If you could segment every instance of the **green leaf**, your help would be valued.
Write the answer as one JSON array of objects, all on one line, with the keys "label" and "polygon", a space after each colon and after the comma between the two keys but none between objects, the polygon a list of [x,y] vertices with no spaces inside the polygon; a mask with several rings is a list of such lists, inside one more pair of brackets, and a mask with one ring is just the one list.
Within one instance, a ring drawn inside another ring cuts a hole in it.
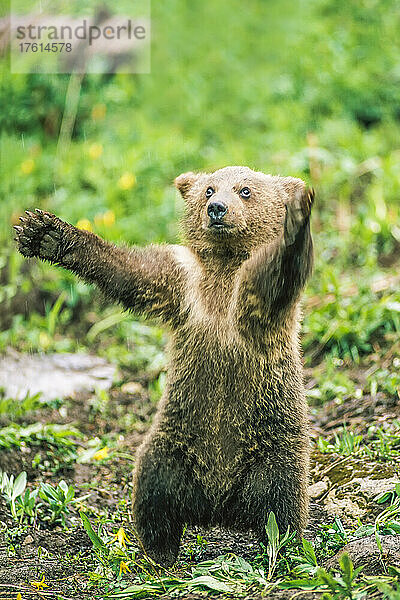
[{"label": "green leaf", "polygon": [[379,551],[382,555],[383,552],[383,549],[381,539],[378,531],[376,529],[375,534],[375,538]]},{"label": "green leaf", "polygon": [[314,549],[312,543],[307,540],[303,538],[302,540],[302,544],[305,555],[307,559],[311,559],[312,564],[317,567],[317,561]]},{"label": "green leaf", "polygon": [[59,497],[55,489],[51,484],[43,483],[41,485],[41,491],[40,495],[43,499],[47,500],[50,498],[57,501],[59,500]]},{"label": "green leaf", "polygon": [[142,584],[134,584],[126,588],[122,591],[118,593],[109,595],[108,598],[119,598],[128,600],[130,598],[141,598],[139,597],[148,598],[149,596],[149,591],[156,595],[160,595],[164,590],[160,583],[144,583]]},{"label": "green leaf", "polygon": [[358,538],[365,537],[370,535],[374,533],[375,529],[373,525],[362,525],[354,532],[353,536]]},{"label": "green leaf", "polygon": [[276,520],[275,514],[271,511],[269,514],[266,530],[269,542],[273,548],[277,548],[279,544],[279,531]]},{"label": "green leaf", "polygon": [[94,530],[91,525],[89,520],[85,513],[80,512],[80,516],[83,524],[83,526],[87,533],[94,547],[100,550],[107,549],[104,543]]},{"label": "green leaf", "polygon": [[344,582],[339,578],[335,579],[332,575],[322,568],[317,569],[317,576],[321,583],[328,586],[331,591],[337,592],[338,590],[342,590],[346,587]]},{"label": "green leaf", "polygon": [[64,480],[61,480],[58,485],[60,489],[64,492],[64,495],[66,495],[68,491],[68,486]]},{"label": "green leaf", "polygon": [[281,589],[296,589],[309,590],[313,590],[320,587],[321,583],[317,577],[313,579],[295,579],[279,583],[278,587]]},{"label": "green leaf", "polygon": [[400,568],[397,567],[393,565],[388,565],[388,573],[393,576],[399,578],[400,578]]},{"label": "green leaf", "polygon": [[66,502],[69,502],[74,498],[75,494],[75,490],[73,486],[71,484],[68,489],[66,495]]},{"label": "green leaf", "polygon": [[235,556],[235,561],[234,565],[235,571],[246,573],[252,573],[254,570],[251,564],[249,564],[246,560],[239,556],[237,556],[236,558]]},{"label": "green leaf", "polygon": [[353,575],[353,579],[354,581],[361,572],[362,572],[365,567],[365,565],[362,565],[354,569]]},{"label": "green leaf", "polygon": [[23,471],[17,477],[13,486],[12,497],[14,500],[24,492],[26,485],[27,479],[27,475],[25,471]]},{"label": "green leaf", "polygon": [[97,335],[102,332],[109,328],[114,326],[123,321],[127,319],[127,313],[123,311],[119,310],[118,311],[95,323],[89,330],[87,334],[87,338],[90,343],[94,340]]},{"label": "green leaf", "polygon": [[353,564],[348,553],[347,552],[343,552],[340,557],[339,560],[339,564],[343,572],[343,578],[349,586],[353,579],[354,567],[353,569]]},{"label": "green leaf", "polygon": [[389,500],[391,497],[392,493],[390,492],[384,492],[383,494],[379,495],[375,498],[375,500],[378,504],[382,504]]},{"label": "green leaf", "polygon": [[204,575],[195,578],[189,581],[188,584],[191,587],[206,587],[216,591],[232,593],[234,591],[230,587],[223,582],[211,576]]}]

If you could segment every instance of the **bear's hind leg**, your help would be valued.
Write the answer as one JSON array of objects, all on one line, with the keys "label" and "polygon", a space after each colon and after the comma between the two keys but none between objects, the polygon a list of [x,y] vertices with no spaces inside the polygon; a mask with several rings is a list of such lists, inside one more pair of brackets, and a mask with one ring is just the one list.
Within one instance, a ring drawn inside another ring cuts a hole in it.
[{"label": "bear's hind leg", "polygon": [[172,482],[167,470],[158,465],[140,465],[140,472],[136,474],[135,479],[133,502],[133,518],[137,535],[145,550],[154,561],[165,566],[173,565],[178,555],[184,524],[179,503],[179,499],[174,492]]},{"label": "bear's hind leg", "polygon": [[165,565],[172,565],[178,556],[181,538],[185,524],[205,524],[210,518],[210,506],[200,485],[195,480],[193,470],[182,452],[177,453],[170,449],[150,447],[139,459],[134,476],[133,511],[133,516],[137,534],[149,556],[159,563]]},{"label": "bear's hind leg", "polygon": [[258,465],[252,468],[242,481],[240,487],[227,503],[224,510],[226,526],[236,528],[240,530],[254,530],[260,542],[266,543],[266,527],[270,511],[274,512],[280,533],[284,535],[289,527],[291,532],[296,532],[300,537],[307,523],[308,515],[308,496],[307,491],[308,479],[306,465],[294,465],[289,463],[285,465]]}]

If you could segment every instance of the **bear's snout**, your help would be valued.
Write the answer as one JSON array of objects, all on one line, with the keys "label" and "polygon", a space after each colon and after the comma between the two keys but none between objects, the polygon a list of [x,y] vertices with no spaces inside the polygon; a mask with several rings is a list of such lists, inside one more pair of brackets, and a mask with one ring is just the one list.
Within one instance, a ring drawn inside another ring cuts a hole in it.
[{"label": "bear's snout", "polygon": [[210,218],[211,224],[220,221],[224,216],[227,212],[228,208],[225,204],[219,201],[213,201],[215,202],[210,202],[207,208],[207,213]]}]

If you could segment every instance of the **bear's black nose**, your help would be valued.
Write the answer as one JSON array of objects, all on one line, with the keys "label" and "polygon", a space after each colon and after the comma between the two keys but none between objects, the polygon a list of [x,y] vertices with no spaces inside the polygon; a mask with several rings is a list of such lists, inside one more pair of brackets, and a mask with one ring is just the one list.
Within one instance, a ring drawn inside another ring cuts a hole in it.
[{"label": "bear's black nose", "polygon": [[227,210],[227,206],[220,202],[216,201],[210,203],[207,208],[207,212],[212,221],[219,220],[226,214]]}]

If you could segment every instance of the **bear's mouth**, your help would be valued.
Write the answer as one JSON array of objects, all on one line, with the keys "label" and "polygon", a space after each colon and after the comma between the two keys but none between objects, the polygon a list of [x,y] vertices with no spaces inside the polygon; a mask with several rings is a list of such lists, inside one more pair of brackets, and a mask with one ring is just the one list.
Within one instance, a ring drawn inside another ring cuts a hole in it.
[{"label": "bear's mouth", "polygon": [[209,224],[209,229],[218,230],[224,230],[232,228],[232,225],[231,225],[224,223],[221,221],[214,220],[214,221]]}]

